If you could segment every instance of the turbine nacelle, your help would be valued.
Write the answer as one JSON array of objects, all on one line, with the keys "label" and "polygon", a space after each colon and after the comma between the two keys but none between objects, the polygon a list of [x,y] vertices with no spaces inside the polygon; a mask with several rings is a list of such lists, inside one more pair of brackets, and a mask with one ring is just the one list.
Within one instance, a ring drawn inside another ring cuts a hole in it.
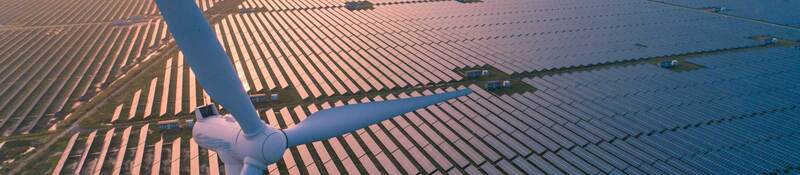
[{"label": "turbine nacelle", "polygon": [[[244,164],[263,170],[268,165],[280,159],[287,147],[287,141],[286,136],[281,130],[265,130],[259,133],[247,137],[243,132],[239,124],[231,114],[224,115],[220,115],[213,104],[197,107],[196,114],[197,119],[193,129],[193,135],[198,145],[208,149],[215,150],[226,165],[226,172],[238,172]],[[265,123],[261,122],[264,127],[268,127]]]}]

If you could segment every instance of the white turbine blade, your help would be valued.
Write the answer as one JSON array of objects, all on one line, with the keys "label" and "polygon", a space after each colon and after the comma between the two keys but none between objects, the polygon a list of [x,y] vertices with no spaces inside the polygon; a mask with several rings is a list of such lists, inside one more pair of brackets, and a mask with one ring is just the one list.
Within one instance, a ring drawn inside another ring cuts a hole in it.
[{"label": "white turbine blade", "polygon": [[273,129],[265,126],[256,111],[242,85],[230,61],[202,13],[193,0],[155,0],[161,13],[178,45],[181,49],[196,78],[209,95],[231,112],[239,124],[246,135],[252,135],[261,132],[266,128]]},{"label": "white turbine blade", "polygon": [[265,170],[260,167],[249,165],[245,164],[240,174],[241,175],[263,175]]},{"label": "white turbine blade", "polygon": [[216,153],[218,154],[218,155],[224,164],[224,171],[226,175],[229,174],[231,175],[240,174],[242,170],[243,166],[243,161],[234,156],[235,153],[229,152],[221,151]]},{"label": "white turbine blade", "polygon": [[292,127],[284,130],[287,138],[287,146],[291,147],[316,141],[324,140],[357,130],[393,117],[450,99],[466,95],[472,92],[469,88],[456,91],[426,96],[367,103],[343,106],[329,109],[317,112],[311,115],[304,120]]},{"label": "white turbine blade", "polygon": [[241,170],[240,175],[263,175],[266,169],[266,165],[262,163],[258,162],[254,162],[248,163],[247,159],[243,162],[245,162]]}]

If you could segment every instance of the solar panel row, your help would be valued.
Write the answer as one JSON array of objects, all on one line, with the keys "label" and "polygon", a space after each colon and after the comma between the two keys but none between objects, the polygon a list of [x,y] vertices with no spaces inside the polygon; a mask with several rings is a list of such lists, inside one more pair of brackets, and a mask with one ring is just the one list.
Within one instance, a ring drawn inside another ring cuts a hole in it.
[{"label": "solar panel row", "polygon": [[[39,26],[48,25],[76,25],[98,23],[107,23],[115,20],[128,19],[132,17],[145,17],[157,15],[157,10],[153,1],[147,0],[104,1],[100,0],[66,1],[32,0],[6,0],[0,8],[0,24],[10,27]],[[198,6],[205,11],[222,0],[198,0]]]}]

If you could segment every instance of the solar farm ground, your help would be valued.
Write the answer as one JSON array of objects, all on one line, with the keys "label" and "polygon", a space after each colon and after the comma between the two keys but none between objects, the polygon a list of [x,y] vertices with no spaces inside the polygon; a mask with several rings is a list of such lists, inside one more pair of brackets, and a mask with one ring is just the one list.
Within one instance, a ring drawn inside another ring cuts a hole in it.
[{"label": "solar farm ground", "polygon": [[[476,93],[409,113],[343,136],[290,149],[278,163],[269,166],[268,174],[687,174],[800,173],[800,90],[800,29],[784,2],[762,2],[752,7],[742,1],[550,0],[486,0],[470,3],[445,0],[420,1],[376,0],[372,9],[351,11],[344,7],[345,1],[253,0],[203,0],[197,2],[207,14],[246,89],[251,93],[279,93],[281,101],[256,105],[265,122],[277,128],[288,128],[316,111],[346,104],[410,97],[468,88]],[[0,100],[0,174],[224,174],[224,165],[213,152],[196,146],[186,120],[193,118],[193,107],[213,102],[200,87],[168,33],[153,3],[147,0],[91,1],[1,0],[0,17]],[[495,92],[484,88],[489,80],[511,80],[513,88]],[[476,79],[464,78],[463,70],[490,70],[493,76]],[[660,68],[659,62],[678,59],[681,66],[671,69]],[[182,128],[168,129],[160,127],[166,121],[177,121]],[[716,12],[708,9],[721,6],[729,10]],[[765,9],[779,9],[774,13],[762,13]]]}]

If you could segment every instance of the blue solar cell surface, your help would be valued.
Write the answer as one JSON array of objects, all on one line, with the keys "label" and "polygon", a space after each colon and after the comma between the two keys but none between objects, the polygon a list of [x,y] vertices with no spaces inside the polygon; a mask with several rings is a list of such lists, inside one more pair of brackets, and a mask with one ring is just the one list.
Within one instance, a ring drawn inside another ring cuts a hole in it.
[{"label": "blue solar cell surface", "polygon": [[785,0],[767,1],[730,0],[654,0],[662,2],[684,6],[695,8],[726,8],[718,13],[720,13],[743,17],[791,26],[800,27],[800,10],[797,8],[800,7],[800,2],[798,1]]}]

